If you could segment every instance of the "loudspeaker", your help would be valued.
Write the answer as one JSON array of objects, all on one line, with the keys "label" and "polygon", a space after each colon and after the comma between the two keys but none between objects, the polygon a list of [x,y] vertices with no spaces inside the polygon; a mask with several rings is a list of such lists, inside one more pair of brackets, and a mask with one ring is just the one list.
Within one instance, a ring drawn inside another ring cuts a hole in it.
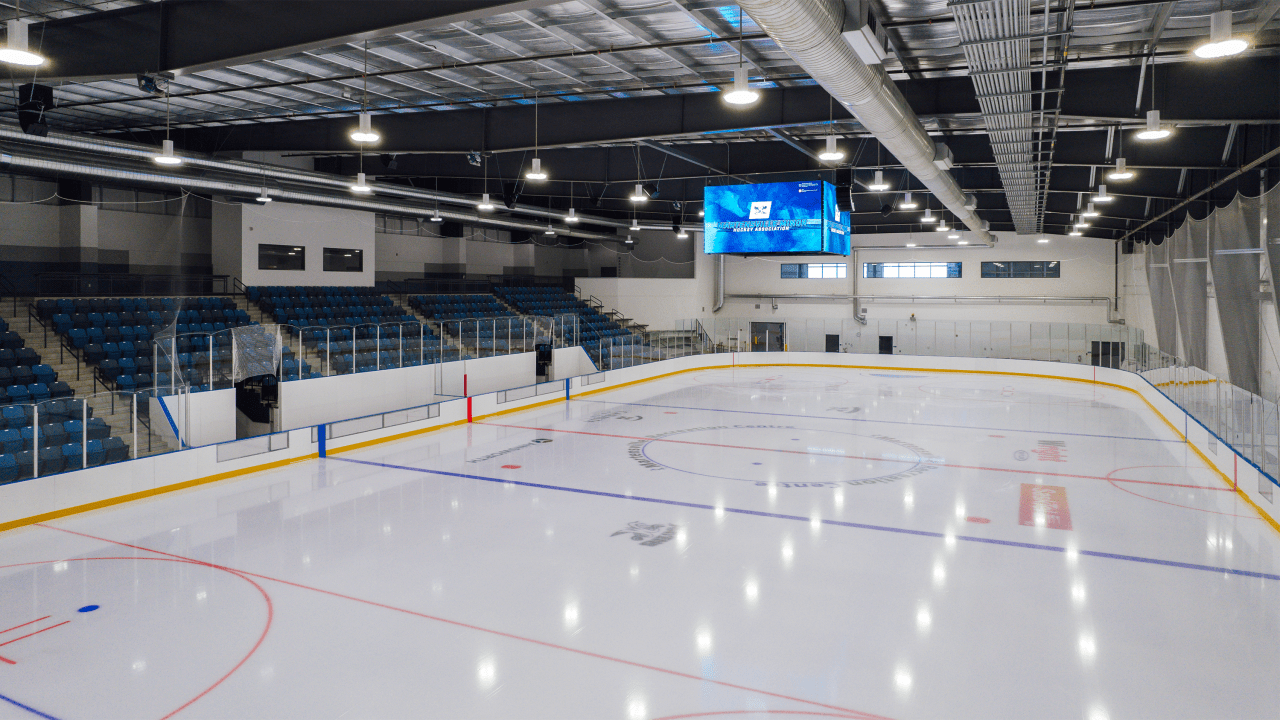
[{"label": "loudspeaker", "polygon": [[850,186],[845,185],[836,187],[837,209],[842,212],[849,213],[853,211],[853,205]]},{"label": "loudspeaker", "polygon": [[1121,244],[1121,254],[1128,255],[1134,254],[1134,241],[1126,239]]},{"label": "loudspeaker", "polygon": [[883,217],[887,217],[892,213],[894,209],[892,204],[884,204],[881,209],[881,214]]},{"label": "loudspeaker", "polygon": [[398,162],[395,155],[393,154],[384,153],[379,156],[380,160],[384,167],[390,170],[394,170],[398,169]]},{"label": "loudspeaker", "polygon": [[45,111],[53,107],[53,89],[49,86],[28,83],[19,87],[19,95],[18,117],[21,128],[24,133],[42,137],[47,135],[48,126],[44,116]]},{"label": "loudspeaker", "polygon": [[510,209],[514,209],[519,198],[519,194],[516,183],[504,183],[503,186],[502,198],[504,205]]}]

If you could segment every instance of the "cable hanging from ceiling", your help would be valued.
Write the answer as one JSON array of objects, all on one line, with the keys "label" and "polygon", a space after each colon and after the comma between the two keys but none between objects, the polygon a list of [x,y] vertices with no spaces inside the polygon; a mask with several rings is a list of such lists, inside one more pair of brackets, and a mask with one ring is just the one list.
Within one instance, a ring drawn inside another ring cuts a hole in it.
[{"label": "cable hanging from ceiling", "polygon": [[362,97],[361,102],[361,110],[359,114],[358,127],[349,134],[351,139],[362,146],[367,143],[371,144],[379,142],[381,136],[372,128],[371,117],[368,111],[367,79],[368,75],[368,44],[366,40],[363,45]]}]

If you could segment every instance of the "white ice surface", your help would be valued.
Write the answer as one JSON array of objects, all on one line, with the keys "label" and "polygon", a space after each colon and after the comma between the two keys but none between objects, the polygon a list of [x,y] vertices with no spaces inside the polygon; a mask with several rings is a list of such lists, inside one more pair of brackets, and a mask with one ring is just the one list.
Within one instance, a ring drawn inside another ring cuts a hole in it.
[{"label": "white ice surface", "polygon": [[[0,631],[0,650],[0,718],[622,718],[725,717],[1060,718],[1277,718],[1280,708],[1280,537],[1196,458],[1135,394],[1081,383],[1009,376],[767,367],[689,373],[0,535]],[[1018,524],[1024,483],[1065,488],[1071,530]]]}]

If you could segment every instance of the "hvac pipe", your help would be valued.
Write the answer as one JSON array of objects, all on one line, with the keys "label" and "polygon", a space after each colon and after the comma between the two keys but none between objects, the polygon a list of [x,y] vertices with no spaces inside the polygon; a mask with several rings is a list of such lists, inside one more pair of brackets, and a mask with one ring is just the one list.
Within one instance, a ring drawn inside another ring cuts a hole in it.
[{"label": "hvac pipe", "polygon": [[[182,157],[185,165],[216,170],[245,176],[246,181],[257,185],[249,191],[255,194],[262,193],[264,180],[272,180],[330,188],[347,191],[351,184],[351,179],[335,175],[274,166],[264,163],[222,160],[192,153],[184,153]],[[152,146],[97,138],[87,139],[73,134],[53,132],[43,137],[24,134],[16,125],[0,124],[0,140],[35,146],[79,151],[97,155],[109,155],[151,163],[158,150]],[[475,207],[479,201],[460,195],[436,191],[385,185],[374,185],[374,191],[382,195],[392,195],[427,202],[438,202]],[[545,208],[517,204],[514,211],[533,216],[559,220],[563,213]],[[628,223],[593,216],[579,215],[582,221],[610,227],[629,227]],[[271,191],[271,197],[285,198],[280,191]],[[426,209],[414,210],[420,213]]]},{"label": "hvac pipe", "polygon": [[950,173],[934,165],[936,146],[903,96],[881,65],[870,66],[862,61],[841,35],[845,20],[845,6],[840,0],[740,0],[740,7],[812,77],[853,114],[870,133],[874,136],[962,222],[985,242],[995,242],[984,221],[967,205],[965,193]]},{"label": "hvac pipe", "polygon": [[[261,192],[260,186],[115,168],[16,155],[9,153],[0,153],[0,168],[10,168],[64,176],[70,175],[97,179],[246,195]],[[303,203],[402,215],[419,215],[429,208],[344,197],[281,190],[273,193],[273,197]],[[534,231],[543,231],[546,225],[530,222],[523,222],[473,214],[441,210],[439,216],[446,219],[494,227]],[[616,236],[567,228],[557,232],[563,235],[608,242],[624,242]]]}]

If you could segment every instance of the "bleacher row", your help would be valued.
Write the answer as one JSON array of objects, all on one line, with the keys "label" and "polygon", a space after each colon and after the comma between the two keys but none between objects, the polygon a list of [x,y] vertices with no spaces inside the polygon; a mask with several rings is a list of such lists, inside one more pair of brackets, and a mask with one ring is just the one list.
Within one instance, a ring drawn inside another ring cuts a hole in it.
[{"label": "bleacher row", "polygon": [[566,329],[568,342],[586,345],[594,345],[609,337],[612,344],[640,343],[639,338],[574,296],[557,288],[547,287],[497,287],[494,292],[510,305],[525,313],[543,316],[576,315],[578,319],[576,330]]}]

